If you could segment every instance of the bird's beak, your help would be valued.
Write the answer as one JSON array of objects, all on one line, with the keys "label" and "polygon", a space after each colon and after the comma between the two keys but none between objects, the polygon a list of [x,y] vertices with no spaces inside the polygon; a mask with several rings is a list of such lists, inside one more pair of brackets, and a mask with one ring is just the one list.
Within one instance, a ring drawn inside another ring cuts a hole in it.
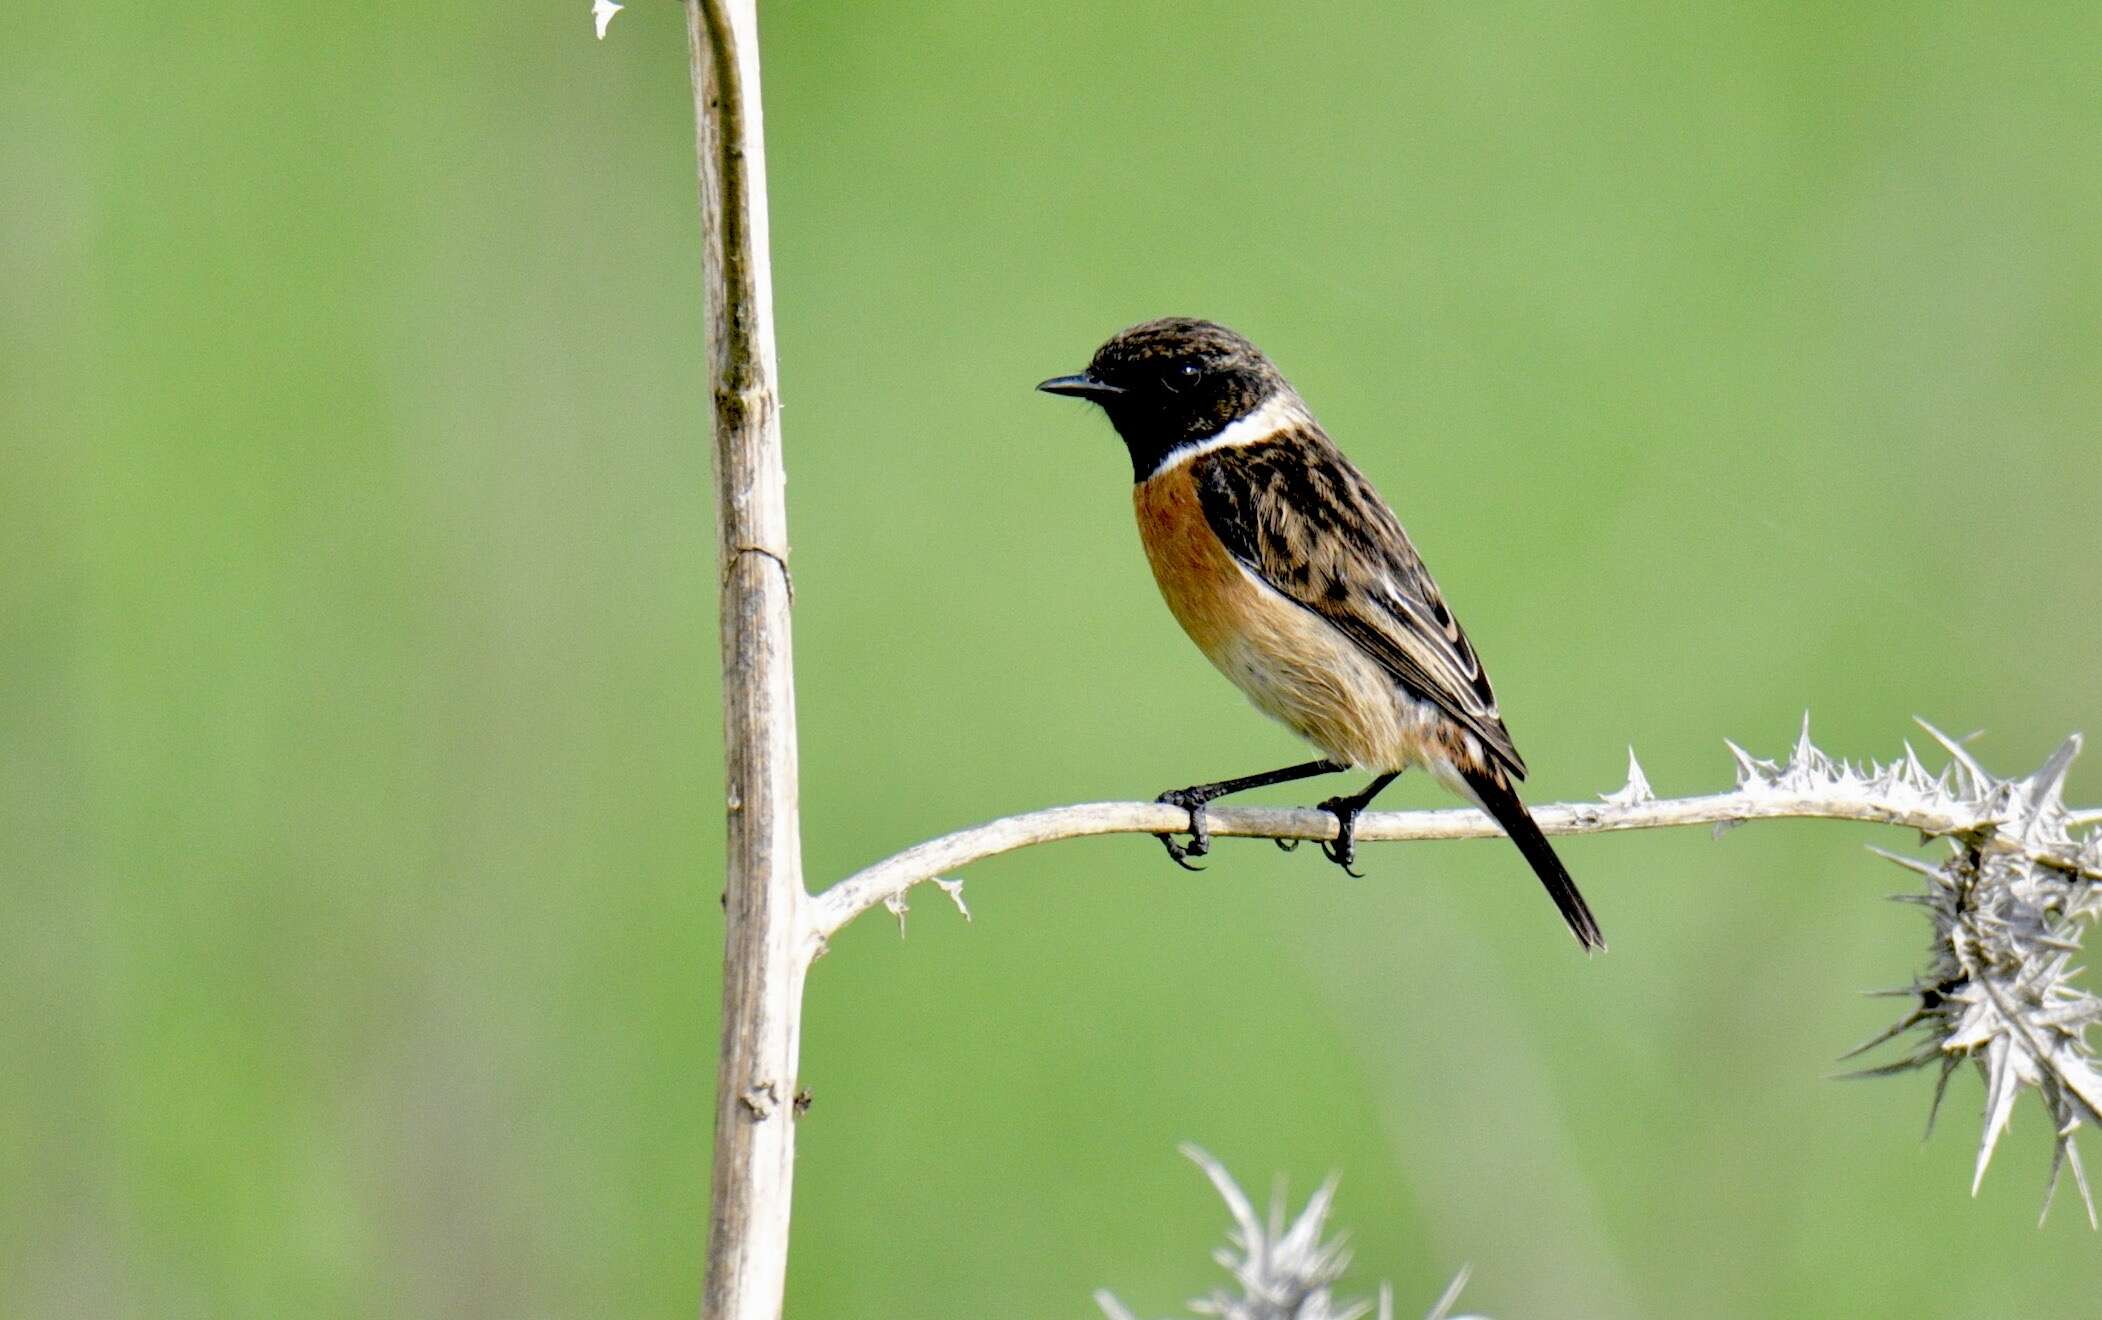
[{"label": "bird's beak", "polygon": [[1121,388],[1100,380],[1087,373],[1050,378],[1035,387],[1041,391],[1057,395],[1086,399],[1100,404],[1125,392]]}]

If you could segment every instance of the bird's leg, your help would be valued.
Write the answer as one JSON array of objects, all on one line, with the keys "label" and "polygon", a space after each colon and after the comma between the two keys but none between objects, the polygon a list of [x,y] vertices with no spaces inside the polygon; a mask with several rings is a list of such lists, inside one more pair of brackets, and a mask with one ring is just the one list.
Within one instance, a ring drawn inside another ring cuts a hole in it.
[{"label": "bird's leg", "polygon": [[1205,813],[1206,804],[1221,797],[1267,786],[1345,770],[1346,766],[1324,759],[1271,771],[1162,793],[1155,801],[1187,810],[1189,814],[1191,840],[1186,846],[1167,834],[1157,835],[1174,861],[1185,869],[1195,871],[1203,869],[1192,865],[1187,859],[1207,855],[1211,840]]},{"label": "bird's leg", "polygon": [[1338,835],[1333,844],[1324,841],[1321,846],[1325,856],[1352,876],[1362,878],[1352,865],[1356,854],[1355,825],[1358,817],[1374,798],[1396,779],[1400,771],[1380,775],[1358,794],[1333,797],[1320,803],[1319,808],[1335,815],[1338,821]]}]

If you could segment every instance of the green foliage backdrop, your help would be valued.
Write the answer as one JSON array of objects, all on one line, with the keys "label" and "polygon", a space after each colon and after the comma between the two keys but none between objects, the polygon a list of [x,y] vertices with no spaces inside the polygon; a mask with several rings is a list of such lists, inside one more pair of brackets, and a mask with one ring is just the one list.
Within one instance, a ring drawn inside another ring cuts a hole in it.
[{"label": "green foliage backdrop", "polygon": [[[0,80],[0,1314],[27,1316],[589,1316],[687,1313],[698,1291],[719,931],[713,588],[690,112],[677,8],[639,0],[594,44],[583,2],[516,8],[376,5],[44,6],[10,19]],[[1542,801],[1617,787],[1630,741],[1664,793],[1727,783],[1722,736],[1779,751],[1807,704],[1832,751],[1890,754],[1919,712],[2020,769],[2101,710],[2102,330],[2101,9],[2069,4],[971,4],[769,6],[766,83],[796,578],[809,870],[817,882],[928,834],[1034,804],[1142,794],[1297,756],[1176,635],[1137,557],[1120,450],[1099,417],[1029,391],[1133,319],[1185,311],[1229,321],[1269,348],[1404,515],[1490,661]],[[1614,952],[1586,963],[1507,847],[1370,847],[1366,879],[1234,841],[1199,879],[1133,838],[1064,844],[974,871],[971,927],[927,897],[902,944],[887,921],[849,931],[812,979],[790,1311],[824,1317],[1083,1315],[1098,1284],[1157,1314],[1206,1283],[1223,1212],[1174,1145],[1199,1140],[1254,1187],[1339,1170],[1363,1274],[1424,1302],[1471,1260],[1470,1305],[1500,1316],[2091,1315],[2102,1251],[2072,1205],[2034,1228],[2048,1134],[2026,1108],[1978,1202],[1967,1197],[1973,1077],[1923,1149],[1927,1080],[1836,1084],[1830,1061],[1889,1014],[1854,991],[1905,981],[1925,936],[1855,828],[1807,826],[1568,843]],[[2093,760],[2071,795],[2102,800]]]}]

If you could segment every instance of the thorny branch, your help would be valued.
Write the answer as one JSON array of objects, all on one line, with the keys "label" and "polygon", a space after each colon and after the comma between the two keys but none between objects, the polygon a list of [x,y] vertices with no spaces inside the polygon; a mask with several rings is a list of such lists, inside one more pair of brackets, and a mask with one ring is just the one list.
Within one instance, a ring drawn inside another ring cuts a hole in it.
[{"label": "thorny branch", "polygon": [[[1916,1006],[1894,1026],[1852,1052],[1858,1054],[1919,1027],[1925,1037],[1907,1058],[1857,1075],[1886,1075],[1940,1062],[1937,1108],[1951,1072],[1968,1058],[1987,1078],[1988,1102],[1973,1187],[1974,1193],[2022,1088],[2037,1089],[2057,1132],[2050,1186],[2070,1167],[2092,1224],[2097,1216],[2072,1134],[2083,1123],[2102,1126],[2102,1077],[2084,1032],[2102,1016],[2102,1000],[2073,985],[2080,940],[2102,909],[2102,809],[2068,810],[2062,798],[2065,776],[2082,743],[2074,734],[2030,777],[2002,780],[1985,771],[1960,742],[1921,722],[1950,759],[1940,772],[1930,772],[1909,745],[1895,762],[1859,766],[1830,757],[1810,743],[1808,718],[1786,764],[1754,757],[1732,743],[1737,785],[1730,792],[1675,799],[1656,798],[1631,751],[1627,785],[1596,803],[1555,804],[1534,809],[1543,832],[1559,836],[1696,825],[1722,830],[1755,819],[1831,819],[1899,826],[1948,843],[1952,855],[1939,865],[1877,851],[1927,878],[1927,892],[1906,897],[1928,909],[1936,930],[1931,965],[1908,987],[1887,993],[1913,998]],[[1036,844],[1105,834],[1178,832],[1188,824],[1184,811],[1157,803],[1105,802],[1053,808],[997,820],[917,845],[847,877],[810,902],[804,948],[811,959],[850,921],[880,904],[904,920],[906,894],[920,883],[937,882],[963,913],[962,882],[945,877],[971,863]],[[1498,838],[1500,828],[1472,809],[1366,814],[1356,828],[1361,842]],[[1334,838],[1335,817],[1312,809],[1214,808],[1209,815],[1213,835],[1305,840]]]},{"label": "thorny branch", "polygon": [[[1755,758],[1733,743],[1726,743],[1737,763],[1737,787],[1730,792],[1674,799],[1657,799],[1631,750],[1628,785],[1594,803],[1553,804],[1533,808],[1543,832],[1557,836],[1704,825],[1725,829],[1760,819],[1829,819],[1898,826],[1929,836],[1973,839],[1986,854],[2013,856],[2095,881],[2102,880],[2102,857],[2001,829],[2006,808],[1987,794],[1964,793],[1949,781],[1971,759],[1955,741],[1924,725],[1961,758],[1939,775],[1930,775],[1908,744],[1903,760],[1860,769],[1828,758],[1808,742],[1806,722],[1792,761],[1785,767]],[[1186,812],[1160,803],[1102,802],[1050,808],[1000,819],[930,840],[855,872],[814,900],[812,937],[822,943],[858,916],[881,903],[896,911],[908,890],[976,862],[1039,843],[1120,833],[1172,833],[1187,828]],[[1502,838],[1501,828],[1480,810],[1470,809],[1365,813],[1356,824],[1360,843]],[[1207,814],[1213,835],[1291,840],[1333,840],[1336,817],[1318,809],[1212,807]],[[2067,815],[2073,827],[2102,825],[2102,811]]]}]

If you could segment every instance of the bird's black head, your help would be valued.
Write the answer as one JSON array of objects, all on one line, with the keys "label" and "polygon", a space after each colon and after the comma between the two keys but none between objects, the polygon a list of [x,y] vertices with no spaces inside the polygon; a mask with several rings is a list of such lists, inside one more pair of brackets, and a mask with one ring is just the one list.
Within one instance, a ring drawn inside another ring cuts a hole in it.
[{"label": "bird's black head", "polygon": [[1087,399],[1103,408],[1129,449],[1136,481],[1147,478],[1178,448],[1213,437],[1231,424],[1257,412],[1269,400],[1290,389],[1278,371],[1250,341],[1231,330],[1206,320],[1177,317],[1151,321],[1126,329],[1100,347],[1084,373],[1045,380],[1037,388],[1050,393]]}]

